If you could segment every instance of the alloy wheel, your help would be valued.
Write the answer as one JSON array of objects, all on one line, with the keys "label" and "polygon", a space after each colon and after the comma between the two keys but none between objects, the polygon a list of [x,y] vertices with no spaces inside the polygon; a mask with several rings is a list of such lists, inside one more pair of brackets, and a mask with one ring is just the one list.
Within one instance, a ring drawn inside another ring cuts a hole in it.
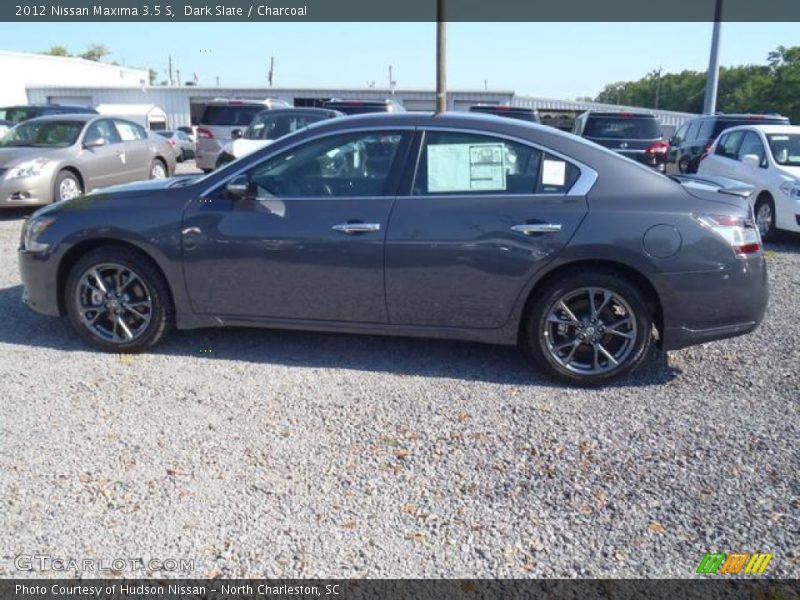
[{"label": "alloy wheel", "polygon": [[768,202],[763,202],[759,207],[756,216],[756,222],[760,233],[762,237],[766,236],[772,228],[773,224],[773,216],[772,209]]},{"label": "alloy wheel", "polygon": [[556,300],[546,313],[543,330],[546,349],[554,361],[563,368],[574,373],[584,375],[596,375],[611,371],[624,364],[635,348],[638,334],[635,315],[629,303],[619,294],[601,287],[586,287],[572,290]]},{"label": "alloy wheel", "polygon": [[73,177],[64,177],[59,184],[58,188],[59,190],[59,200],[64,201],[69,200],[78,196],[82,193],[78,183]]},{"label": "alloy wheel", "polygon": [[166,171],[162,163],[158,161],[156,161],[151,168],[151,179],[162,179],[166,178]]},{"label": "alloy wheel", "polygon": [[95,265],[84,271],[79,280],[75,293],[75,300],[81,323],[96,337],[104,341],[116,344],[125,344],[135,341],[146,331],[153,314],[153,302],[150,291],[144,279],[130,268],[120,264],[109,262]]}]

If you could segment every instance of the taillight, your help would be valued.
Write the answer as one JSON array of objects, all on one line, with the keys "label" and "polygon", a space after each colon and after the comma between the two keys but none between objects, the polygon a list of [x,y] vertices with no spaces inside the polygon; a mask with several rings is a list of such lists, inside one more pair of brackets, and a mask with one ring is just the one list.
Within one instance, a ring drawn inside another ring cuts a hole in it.
[{"label": "taillight", "polygon": [[697,214],[693,216],[701,225],[710,230],[728,242],[737,258],[745,258],[760,251],[762,246],[760,236],[752,218],[741,217],[726,215]]},{"label": "taillight", "polygon": [[665,154],[668,152],[669,146],[668,142],[662,140],[651,145],[645,148],[645,152],[649,154]]},{"label": "taillight", "polygon": [[171,138],[167,138],[168,143],[174,148],[175,148],[176,144],[175,140]]},{"label": "taillight", "polygon": [[199,138],[210,139],[214,138],[213,132],[206,128],[202,127],[198,127],[195,135]]}]

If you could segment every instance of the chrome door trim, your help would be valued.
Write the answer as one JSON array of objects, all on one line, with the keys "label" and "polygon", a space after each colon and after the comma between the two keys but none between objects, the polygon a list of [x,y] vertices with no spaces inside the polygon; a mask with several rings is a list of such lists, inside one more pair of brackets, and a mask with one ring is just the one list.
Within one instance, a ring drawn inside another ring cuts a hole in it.
[{"label": "chrome door trim", "polygon": [[381,225],[378,223],[341,223],[331,227],[332,230],[348,234],[363,233],[371,233],[380,231]]}]

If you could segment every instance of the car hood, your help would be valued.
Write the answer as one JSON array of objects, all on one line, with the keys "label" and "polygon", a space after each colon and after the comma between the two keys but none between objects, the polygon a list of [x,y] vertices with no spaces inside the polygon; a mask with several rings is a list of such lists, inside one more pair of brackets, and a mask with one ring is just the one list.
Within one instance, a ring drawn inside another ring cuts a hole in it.
[{"label": "car hood", "polygon": [[43,158],[58,160],[66,158],[71,155],[71,148],[51,148],[31,147],[17,146],[15,147],[0,147],[0,167],[9,167],[17,165],[32,159]]}]

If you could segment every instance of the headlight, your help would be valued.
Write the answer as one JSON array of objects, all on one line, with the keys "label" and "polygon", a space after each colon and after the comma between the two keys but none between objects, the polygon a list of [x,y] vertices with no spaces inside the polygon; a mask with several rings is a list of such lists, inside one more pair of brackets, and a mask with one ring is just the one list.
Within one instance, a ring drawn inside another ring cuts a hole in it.
[{"label": "headlight", "polygon": [[25,250],[29,252],[42,252],[48,249],[50,244],[43,243],[38,241],[38,237],[55,221],[55,218],[37,217],[33,217],[26,222],[23,238],[23,245]]},{"label": "headlight", "polygon": [[40,175],[44,167],[49,163],[49,159],[39,158],[24,162],[10,169],[7,176],[8,179],[28,177],[34,177]]},{"label": "headlight", "polygon": [[785,194],[791,198],[800,199],[800,182],[796,182],[786,181],[780,185],[779,189]]}]

